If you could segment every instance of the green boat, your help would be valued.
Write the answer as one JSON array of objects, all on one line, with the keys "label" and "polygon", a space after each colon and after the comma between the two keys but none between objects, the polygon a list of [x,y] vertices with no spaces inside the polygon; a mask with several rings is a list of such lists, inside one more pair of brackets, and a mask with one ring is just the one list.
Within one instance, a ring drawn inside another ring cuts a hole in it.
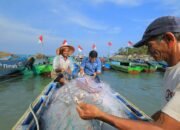
[{"label": "green boat", "polygon": [[144,67],[143,72],[150,73],[155,72],[157,70],[157,66],[153,66],[152,65]]},{"label": "green boat", "polygon": [[23,71],[24,75],[33,75],[31,74],[38,75],[50,75],[50,73],[52,70],[52,65],[48,64],[44,64],[46,65],[35,65],[31,68],[33,69],[26,69]]},{"label": "green boat", "polygon": [[144,66],[136,65],[138,64],[134,64],[131,62],[126,61],[128,62],[124,62],[120,61],[122,62],[111,62],[111,64],[110,64],[112,69],[124,72],[132,74],[138,74],[142,71],[144,70]]},{"label": "green boat", "polygon": [[53,64],[53,62],[54,56],[52,56],[48,58],[49,63],[52,64]]},{"label": "green boat", "polygon": [[150,61],[148,61],[147,63],[146,61],[146,66],[144,68],[143,72],[150,73],[155,72],[157,69],[158,68],[162,67],[156,62]]},{"label": "green boat", "polygon": [[151,73],[156,71],[159,66],[154,64],[149,63],[151,62],[143,63],[139,63],[133,62],[132,61],[131,66],[138,66],[142,67],[141,73],[142,72]]},{"label": "green boat", "polygon": [[51,72],[53,67],[51,67],[53,66],[48,64],[46,65],[35,65],[34,68],[34,72],[33,70],[34,73],[39,75],[42,74]]}]

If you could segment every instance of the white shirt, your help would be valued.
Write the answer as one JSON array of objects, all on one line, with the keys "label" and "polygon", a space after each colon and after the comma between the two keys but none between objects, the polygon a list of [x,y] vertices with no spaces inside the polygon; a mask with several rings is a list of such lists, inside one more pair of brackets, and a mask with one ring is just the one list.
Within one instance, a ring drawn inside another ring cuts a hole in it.
[{"label": "white shirt", "polygon": [[165,113],[178,121],[180,121],[180,61],[179,63],[172,67],[168,67],[165,73],[164,80],[164,90],[163,101],[163,105],[165,105],[165,107],[161,110]]},{"label": "white shirt", "polygon": [[55,57],[53,61],[53,67],[54,71],[56,69],[62,69],[67,70],[69,67],[71,70],[72,66],[71,68],[71,62],[67,57],[66,61],[62,55],[59,55]]}]

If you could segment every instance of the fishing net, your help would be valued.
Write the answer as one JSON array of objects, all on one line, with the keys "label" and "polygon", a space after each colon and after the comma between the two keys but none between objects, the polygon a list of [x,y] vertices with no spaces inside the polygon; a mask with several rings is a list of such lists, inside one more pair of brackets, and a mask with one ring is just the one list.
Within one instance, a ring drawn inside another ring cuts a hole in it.
[{"label": "fishing net", "polygon": [[61,88],[54,92],[49,104],[44,112],[44,113],[41,120],[41,129],[46,130],[102,130],[111,130],[116,129],[107,124],[97,120],[82,120],[79,116],[76,110],[77,101],[78,102],[83,102],[96,105],[98,107],[103,111],[108,113],[114,115],[125,118],[127,118],[127,116],[124,111],[124,105],[117,101],[113,95],[114,92],[111,89],[108,84],[104,83],[103,82],[99,83],[94,82],[91,77],[84,77],[82,78],[78,78],[73,80],[65,85]]}]

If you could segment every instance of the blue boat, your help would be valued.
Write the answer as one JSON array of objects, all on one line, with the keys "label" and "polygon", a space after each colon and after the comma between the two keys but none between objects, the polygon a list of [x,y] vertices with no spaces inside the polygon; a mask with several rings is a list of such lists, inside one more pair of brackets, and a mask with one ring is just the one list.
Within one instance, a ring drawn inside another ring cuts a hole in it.
[{"label": "blue boat", "polygon": [[111,67],[110,63],[105,63],[102,65],[102,69],[105,70],[110,70],[111,68]]},{"label": "blue boat", "polygon": [[[39,121],[40,123],[41,121],[42,117],[46,109],[50,106],[49,104],[51,103],[53,94],[60,89],[64,88],[61,86],[58,85],[60,84],[53,82],[52,82],[48,84],[42,92],[36,99],[32,104],[32,107],[26,110],[26,111],[16,124],[14,126],[12,129],[15,130],[36,130],[38,125],[38,129],[39,128],[41,124],[37,125]],[[151,121],[152,119],[144,113],[141,111],[134,105],[130,102],[124,97],[118,93],[117,92],[113,92],[115,93],[112,93],[113,100],[116,100],[118,103],[123,104],[123,105],[125,109],[124,111],[126,115],[129,119],[147,121]],[[106,128],[103,130],[111,130],[115,128],[110,127],[112,128]],[[62,114],[64,110],[61,110],[61,112]],[[36,115],[35,118],[34,120],[34,115]],[[118,110],[120,109],[119,107]]]},{"label": "blue boat", "polygon": [[2,77],[13,74],[20,72],[23,70],[24,70],[26,61],[26,59],[22,58],[16,58],[18,59],[4,60],[0,60],[0,77]]}]

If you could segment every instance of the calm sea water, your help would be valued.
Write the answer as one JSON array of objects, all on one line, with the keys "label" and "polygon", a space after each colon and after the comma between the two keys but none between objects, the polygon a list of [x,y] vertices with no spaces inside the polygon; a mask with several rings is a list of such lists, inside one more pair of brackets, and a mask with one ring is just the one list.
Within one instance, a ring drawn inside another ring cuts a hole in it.
[{"label": "calm sea water", "polygon": [[[50,78],[43,77],[39,76],[28,75],[24,76],[20,76],[8,79],[6,79],[0,80],[0,130],[10,130],[13,126],[18,120],[29,106],[30,103],[34,101],[34,100],[43,89],[51,80]],[[150,115],[156,111],[160,109],[161,105],[160,99],[161,99],[163,73],[157,73],[159,72],[147,74],[148,73],[142,73],[138,75],[132,75],[120,72],[110,71],[108,71],[103,73],[103,75],[101,75],[101,79],[112,86],[112,88],[124,96],[147,114]]]}]

